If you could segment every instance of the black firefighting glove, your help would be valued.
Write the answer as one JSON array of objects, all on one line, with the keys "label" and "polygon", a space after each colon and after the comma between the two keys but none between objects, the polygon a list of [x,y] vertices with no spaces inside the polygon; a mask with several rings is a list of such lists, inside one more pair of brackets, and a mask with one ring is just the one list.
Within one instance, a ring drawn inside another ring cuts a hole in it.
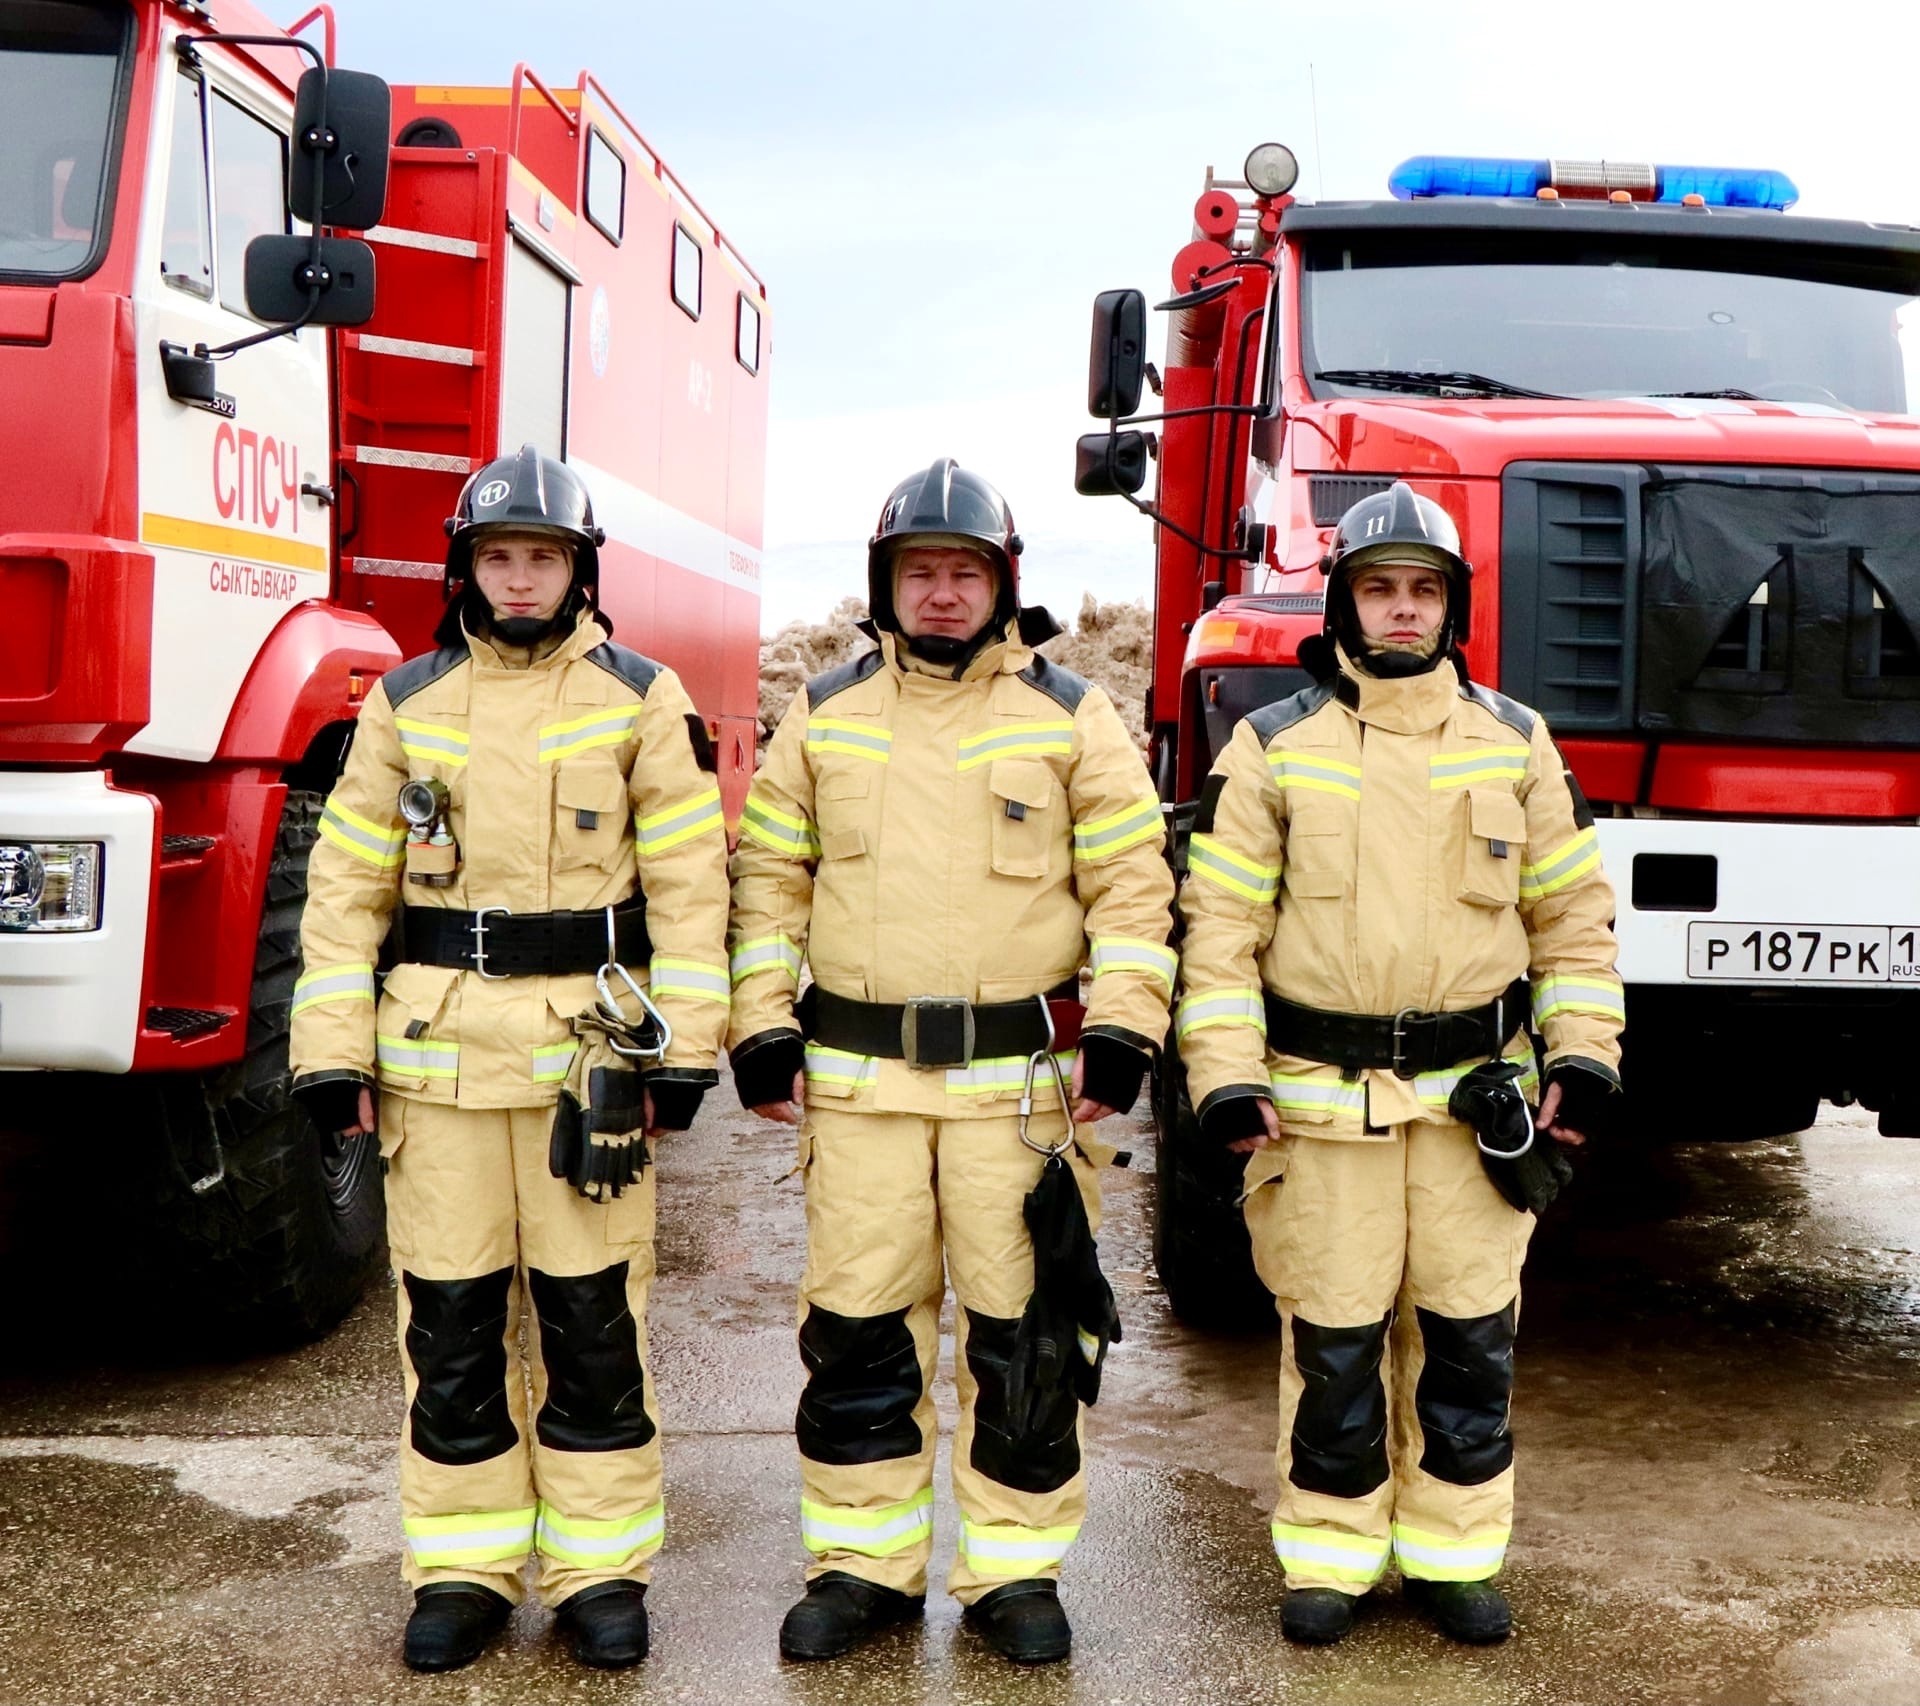
[{"label": "black firefighting glove", "polygon": [[592,1067],[578,1083],[572,1077],[560,1092],[550,1139],[549,1170],[553,1177],[567,1180],[585,1197],[599,1203],[621,1196],[626,1186],[639,1180],[650,1158],[642,1127],[644,1118],[643,1085],[640,1072],[620,1067]]},{"label": "black firefighting glove", "polygon": [[350,1073],[341,1072],[308,1076],[295,1082],[289,1092],[306,1110],[318,1130],[327,1135],[335,1135],[361,1124],[360,1093],[371,1088],[370,1082]]},{"label": "black firefighting glove", "polygon": [[1125,1114],[1135,1103],[1152,1060],[1150,1052],[1113,1031],[1102,1028],[1083,1031],[1080,1042],[1083,1098]]},{"label": "black firefighting glove", "polygon": [[1546,1084],[1560,1086],[1561,1098],[1555,1122],[1589,1137],[1602,1138],[1611,1134],[1623,1103],[1619,1081],[1610,1069],[1601,1064],[1570,1056],[1555,1062],[1546,1072]]},{"label": "black firefighting glove", "polygon": [[660,1068],[644,1074],[644,1088],[652,1103],[652,1128],[664,1131],[686,1131],[693,1124],[706,1090],[718,1082],[716,1071],[687,1068]]},{"label": "black firefighting glove", "polygon": [[784,1028],[757,1033],[729,1051],[735,1085],[743,1108],[751,1109],[770,1104],[792,1101],[794,1079],[804,1069],[804,1043],[801,1031]]},{"label": "black firefighting glove", "polygon": [[1207,1140],[1224,1146],[1241,1139],[1265,1135],[1266,1127],[1260,1108],[1270,1100],[1270,1092],[1258,1086],[1229,1085],[1215,1091],[1204,1100],[1197,1113],[1201,1134]]},{"label": "black firefighting glove", "polygon": [[1524,1069],[1521,1063],[1504,1059],[1490,1061],[1465,1074],[1448,1099],[1448,1113],[1473,1129],[1485,1169],[1492,1182],[1514,1209],[1542,1213],[1571,1179],[1574,1170],[1553,1139],[1535,1130],[1533,1114],[1518,1083]]}]

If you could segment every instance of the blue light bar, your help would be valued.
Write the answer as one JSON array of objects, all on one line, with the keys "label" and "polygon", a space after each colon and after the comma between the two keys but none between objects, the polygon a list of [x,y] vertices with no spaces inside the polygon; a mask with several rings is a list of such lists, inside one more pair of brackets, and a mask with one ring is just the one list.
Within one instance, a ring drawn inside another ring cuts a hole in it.
[{"label": "blue light bar", "polygon": [[1606,199],[1612,192],[1624,192],[1633,200],[1676,204],[1692,194],[1711,206],[1784,210],[1798,201],[1798,189],[1787,175],[1773,170],[1690,166],[1655,166],[1615,162],[1497,159],[1449,156],[1419,156],[1403,162],[1389,176],[1389,190],[1395,198],[1406,200],[1453,196],[1534,199],[1544,188],[1565,199]]}]

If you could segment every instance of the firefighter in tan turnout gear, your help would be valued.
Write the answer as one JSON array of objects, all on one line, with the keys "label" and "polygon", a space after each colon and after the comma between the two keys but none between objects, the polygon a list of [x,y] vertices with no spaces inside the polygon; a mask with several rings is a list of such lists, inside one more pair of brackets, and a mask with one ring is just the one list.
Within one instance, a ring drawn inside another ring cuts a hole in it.
[{"label": "firefighter in tan turnout gear", "polygon": [[[1203,790],[1191,841],[1177,1032],[1202,1133],[1250,1153],[1245,1211],[1260,1272],[1284,1323],[1274,1545],[1287,1575],[1283,1631],[1296,1641],[1333,1642],[1350,1628],[1353,1605],[1394,1561],[1412,1598],[1457,1640],[1494,1641],[1510,1632],[1509,1606],[1493,1583],[1508,1544],[1514,1494],[1509,1409],[1520,1269],[1535,1215],[1568,1174],[1558,1146],[1579,1144],[1613,1098],[1624,1009],[1612,931],[1613,901],[1587,806],[1537,714],[1468,680],[1456,645],[1468,635],[1470,580],[1453,525],[1440,506],[1399,483],[1346,512],[1333,549],[1317,684],[1240,722]],[[1545,1041],[1545,1088],[1536,1113],[1528,1012]]]},{"label": "firefighter in tan turnout gear", "polygon": [[[1016,1663],[1064,1659],[1071,1641],[1056,1578],[1086,1510],[1080,1409],[1094,1392],[1110,1326],[1082,1312],[1057,1335],[1037,1327],[1052,1281],[1036,1284],[1035,1200],[1057,1180],[1091,1269],[1097,1163],[1110,1157],[1085,1124],[1131,1105],[1165,1031],[1175,969],[1160,807],[1141,758],[1107,695],[1032,650],[1054,628],[1043,612],[1018,609],[1018,539],[1003,500],[986,482],[943,459],[895,488],[870,545],[870,605],[879,648],[808,684],[779,726],[748,798],[733,872],[731,1058],[743,1103],[777,1119],[800,1120],[809,1240],[798,1339],[808,1378],[797,1416],[809,1585],[780,1630],[785,1657],[827,1658],[922,1608],[932,1542],[935,1368],[946,1270],[956,1298],[959,1419],[952,1460],[961,1534],[948,1582],[972,1628]],[[1076,1060],[1064,1020],[1084,964],[1093,978]],[[803,962],[815,981],[795,1010]]]},{"label": "firefighter in tan turnout gear", "polygon": [[[407,1579],[416,1592],[403,1655],[416,1670],[450,1670],[475,1658],[521,1596],[521,1567],[537,1552],[540,1592],[582,1663],[613,1669],[646,1652],[645,1582],[664,1531],[657,1412],[646,1365],[645,1309],[654,1267],[654,1181],[645,1138],[692,1124],[727,1019],[725,825],[705,728],[673,673],[608,639],[611,626],[594,606],[600,534],[577,476],[529,447],[474,474],[451,522],[441,649],[392,669],[371,692],[314,850],[291,1032],[295,1088],[326,1130],[370,1129],[375,1083],[408,1410],[400,1457]],[[395,964],[376,993],[375,965],[391,926]],[[524,1308],[532,1406],[518,1348]]]}]

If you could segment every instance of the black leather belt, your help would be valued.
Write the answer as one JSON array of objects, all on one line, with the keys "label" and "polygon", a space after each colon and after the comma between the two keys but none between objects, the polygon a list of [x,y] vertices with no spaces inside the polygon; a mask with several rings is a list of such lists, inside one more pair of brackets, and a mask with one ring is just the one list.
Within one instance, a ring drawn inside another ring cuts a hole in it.
[{"label": "black leather belt", "polygon": [[1516,980],[1499,998],[1480,1007],[1456,1012],[1426,1013],[1408,1009],[1393,1017],[1342,1014],[1316,1009],[1265,992],[1266,1033],[1269,1045],[1279,1052],[1337,1066],[1349,1074],[1368,1069],[1391,1069],[1398,1078],[1410,1079],[1423,1072],[1442,1070],[1469,1059],[1497,1055],[1529,1015],[1529,982],[1524,978]]},{"label": "black leather belt", "polygon": [[[823,1046],[862,1055],[904,1060],[916,1068],[966,1067],[975,1059],[1031,1055],[1049,1044],[1047,1021],[1038,995],[1018,1002],[978,1005],[958,997],[917,997],[905,1003],[874,1003],[835,995],[815,984],[803,996],[795,1011],[805,1035]],[[1044,994],[1047,1001],[1078,999],[1078,980],[1070,979]]]},{"label": "black leather belt", "polygon": [[[502,906],[470,911],[408,905],[400,913],[398,958],[401,962],[474,970],[489,979],[596,972],[609,958],[608,909],[517,914]],[[612,908],[614,956],[624,965],[645,968],[652,954],[644,898],[637,897]]]}]

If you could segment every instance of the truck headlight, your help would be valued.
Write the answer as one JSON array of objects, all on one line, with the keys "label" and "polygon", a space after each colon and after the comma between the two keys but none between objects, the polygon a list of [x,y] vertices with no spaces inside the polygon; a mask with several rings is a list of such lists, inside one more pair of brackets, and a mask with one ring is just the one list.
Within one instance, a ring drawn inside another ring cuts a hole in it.
[{"label": "truck headlight", "polygon": [[88,932],[100,928],[100,880],[103,850],[101,843],[0,843],[0,930],[35,932]]}]

